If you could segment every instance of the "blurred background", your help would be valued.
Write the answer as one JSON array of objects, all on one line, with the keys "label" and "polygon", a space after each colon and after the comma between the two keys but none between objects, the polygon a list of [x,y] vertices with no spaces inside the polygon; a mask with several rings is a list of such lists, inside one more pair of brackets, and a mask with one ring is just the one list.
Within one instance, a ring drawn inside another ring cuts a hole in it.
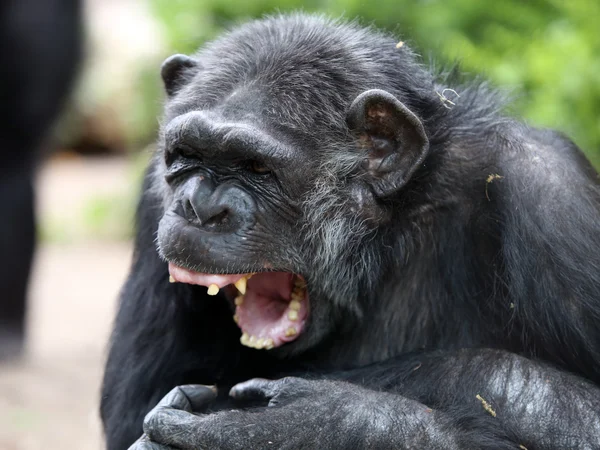
[{"label": "blurred background", "polygon": [[[28,295],[25,342],[20,358],[0,359],[0,450],[59,449],[101,449],[102,443],[97,404],[105,347],[119,289],[129,267],[134,206],[143,169],[153,147],[163,96],[159,75],[160,62],[171,53],[192,53],[205,41],[241,21],[264,14],[299,9],[352,18],[387,29],[417,49],[429,65],[442,66],[458,58],[465,73],[482,74],[512,94],[514,101],[509,113],[524,117],[533,124],[556,128],[569,134],[595,164],[600,168],[600,34],[598,30],[600,3],[593,0],[546,0],[483,2],[472,0],[390,0],[374,2],[356,1],[292,0],[82,0],[81,58],[74,57],[77,76],[51,130],[37,146],[35,181],[38,241]],[[0,53],[0,83],[14,69]],[[0,152],[18,154],[18,144],[7,145],[0,134]],[[12,250],[1,250],[4,262],[13,259]],[[6,307],[0,285],[0,320]],[[60,4],[60,0],[40,1],[38,5]],[[10,25],[19,21],[0,15]],[[52,52],[39,50],[50,59]],[[1,39],[15,44],[0,33]]]}]

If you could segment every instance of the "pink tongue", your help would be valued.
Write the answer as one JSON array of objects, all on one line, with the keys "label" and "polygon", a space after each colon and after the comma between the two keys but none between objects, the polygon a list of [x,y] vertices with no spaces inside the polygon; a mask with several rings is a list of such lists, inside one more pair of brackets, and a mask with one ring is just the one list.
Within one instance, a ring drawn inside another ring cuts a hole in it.
[{"label": "pink tongue", "polygon": [[169,262],[169,274],[178,282],[197,285],[205,286],[207,287],[214,284],[221,288],[230,284],[233,284],[248,274],[233,274],[223,275],[207,274],[191,271],[175,265]]},{"label": "pink tongue", "polygon": [[[238,319],[238,323],[243,332],[258,339],[272,339],[274,347],[280,346],[297,338],[303,330],[308,313],[308,300],[305,295],[295,320],[291,320],[289,316],[291,309],[289,309],[293,275],[288,273],[272,272],[255,274],[248,282],[248,289],[242,304],[236,307],[236,315]],[[294,329],[294,333],[289,333],[290,329]]]}]

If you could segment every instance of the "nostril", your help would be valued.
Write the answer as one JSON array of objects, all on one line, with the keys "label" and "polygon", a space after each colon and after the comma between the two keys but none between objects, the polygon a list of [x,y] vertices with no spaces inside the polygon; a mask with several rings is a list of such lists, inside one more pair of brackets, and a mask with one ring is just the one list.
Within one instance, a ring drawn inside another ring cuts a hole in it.
[{"label": "nostril", "polygon": [[229,184],[222,184],[215,188],[210,178],[196,178],[187,184],[179,203],[178,210],[181,214],[191,225],[212,233],[231,233],[236,231],[243,225],[253,222],[256,209],[252,197],[243,190]]},{"label": "nostril", "polygon": [[209,228],[221,227],[228,224],[229,220],[229,212],[227,208],[218,213],[214,215],[207,220],[202,223],[203,226]]},{"label": "nostril", "polygon": [[183,217],[185,217],[189,220],[192,220],[197,218],[199,219],[198,213],[189,199],[187,199],[182,202],[181,207],[183,211]]},{"label": "nostril", "polygon": [[184,217],[191,221],[197,221],[201,227],[213,229],[226,226],[231,222],[231,212],[228,207],[221,205],[219,206],[215,205],[211,206],[205,205],[195,205],[192,199],[187,199],[181,202],[181,207]]}]

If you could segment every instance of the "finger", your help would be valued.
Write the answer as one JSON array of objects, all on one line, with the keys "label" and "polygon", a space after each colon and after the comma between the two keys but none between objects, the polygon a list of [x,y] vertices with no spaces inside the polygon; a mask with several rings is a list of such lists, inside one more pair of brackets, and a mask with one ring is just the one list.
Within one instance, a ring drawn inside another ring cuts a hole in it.
[{"label": "finger", "polygon": [[278,383],[279,382],[260,378],[256,378],[240,383],[231,388],[229,395],[236,400],[251,400],[260,399],[269,400],[277,394],[278,390]]},{"label": "finger", "polygon": [[128,450],[172,450],[172,448],[151,441],[149,437],[145,434],[133,444],[129,448]]},{"label": "finger", "polygon": [[[268,429],[256,425],[256,416],[250,417],[242,411],[236,410],[208,415],[199,416],[176,410],[163,410],[168,413],[162,417],[158,416],[156,420],[162,424],[149,434],[153,442],[157,442],[161,444],[171,446],[180,450],[208,450],[242,448],[262,449],[267,447],[259,443],[265,441],[265,433]],[[268,416],[261,416],[268,421]],[[269,425],[273,424],[269,421]]]},{"label": "finger", "polygon": [[167,408],[191,412],[198,410],[216,398],[216,388],[212,386],[196,385],[184,385],[173,389],[159,402],[155,408]]},{"label": "finger", "polygon": [[178,448],[181,442],[188,442],[196,433],[200,419],[201,418],[188,412],[164,407],[156,407],[151,412],[146,415],[143,425],[143,431],[151,440],[151,441],[165,445],[176,445]]},{"label": "finger", "polygon": [[186,423],[195,417],[191,413],[195,410],[197,410],[211,401],[216,397],[216,388],[211,386],[195,385],[184,385],[173,389],[144,417],[143,430],[153,441],[165,444],[170,443],[165,439],[164,435],[170,433],[170,429],[179,422]]},{"label": "finger", "polygon": [[217,390],[216,386],[198,385],[183,385],[179,387],[187,398],[191,407],[191,412],[202,410],[204,408],[217,397]]}]

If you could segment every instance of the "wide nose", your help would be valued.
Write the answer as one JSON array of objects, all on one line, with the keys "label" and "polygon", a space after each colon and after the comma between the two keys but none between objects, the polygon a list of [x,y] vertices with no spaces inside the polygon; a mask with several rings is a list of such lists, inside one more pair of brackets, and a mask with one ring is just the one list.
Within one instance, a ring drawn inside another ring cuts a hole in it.
[{"label": "wide nose", "polygon": [[235,232],[243,226],[249,225],[255,221],[256,205],[251,196],[244,190],[234,184],[227,183],[216,185],[210,177],[203,175],[190,180],[183,203],[185,214],[188,219],[198,223],[201,228],[207,231],[227,233]]}]

